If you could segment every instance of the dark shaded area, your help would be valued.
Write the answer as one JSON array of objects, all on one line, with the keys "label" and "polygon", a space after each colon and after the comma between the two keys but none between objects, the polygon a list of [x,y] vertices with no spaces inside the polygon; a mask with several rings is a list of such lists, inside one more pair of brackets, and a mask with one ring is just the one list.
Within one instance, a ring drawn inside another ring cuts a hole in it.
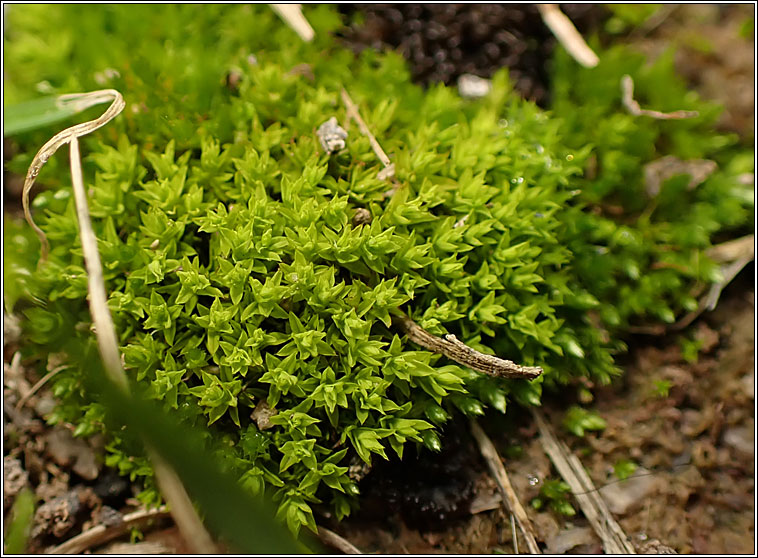
[{"label": "dark shaded area", "polygon": [[[549,81],[547,65],[556,43],[554,36],[544,23],[535,4],[341,4],[338,9],[347,16],[363,15],[364,23],[360,25],[353,24],[344,31],[344,38],[350,48],[358,52],[364,48],[385,49],[397,49],[410,63],[413,80],[427,85],[435,82],[454,83],[460,75],[468,73],[487,78],[500,68],[508,67],[513,85],[524,97],[545,106],[549,99]],[[603,5],[583,4],[560,4],[561,8],[582,34],[592,33],[609,16]]]},{"label": "dark shaded area", "polygon": [[442,441],[442,450],[438,453],[423,449],[419,451],[411,445],[407,446],[402,461],[393,455],[389,461],[376,460],[370,473],[361,483],[361,491],[364,496],[361,503],[360,516],[365,519],[385,518],[396,511],[407,525],[421,530],[436,531],[447,529],[451,521],[470,516],[469,507],[475,495],[475,482],[477,474],[485,467],[479,454],[473,446],[470,435],[465,427],[465,418],[448,424],[445,429]]}]

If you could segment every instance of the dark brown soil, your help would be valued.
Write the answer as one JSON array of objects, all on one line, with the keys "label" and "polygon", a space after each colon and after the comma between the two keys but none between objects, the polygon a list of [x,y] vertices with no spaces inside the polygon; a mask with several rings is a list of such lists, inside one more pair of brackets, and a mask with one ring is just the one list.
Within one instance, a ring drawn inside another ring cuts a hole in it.
[{"label": "dark brown soil", "polygon": [[[351,25],[344,33],[346,44],[358,51],[368,47],[376,49],[395,49],[408,59],[414,81],[425,84],[440,82],[454,83],[461,74],[472,74],[487,78],[500,68],[508,68],[515,88],[526,98],[542,103],[547,101],[549,89],[546,65],[557,42],[542,20],[535,4],[341,4],[340,9],[348,15],[354,15],[357,10],[363,17],[363,23]],[[579,30],[586,33],[595,30],[609,14],[602,5],[582,4],[561,4],[562,10],[569,15]]]}]

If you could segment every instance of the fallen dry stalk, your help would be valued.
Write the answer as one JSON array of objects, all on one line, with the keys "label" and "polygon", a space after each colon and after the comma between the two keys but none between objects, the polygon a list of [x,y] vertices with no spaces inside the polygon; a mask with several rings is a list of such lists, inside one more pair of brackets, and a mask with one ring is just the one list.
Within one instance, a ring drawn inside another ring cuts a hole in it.
[{"label": "fallen dry stalk", "polygon": [[562,478],[570,487],[572,492],[584,514],[601,540],[606,554],[637,554],[625,533],[610,512],[605,502],[599,494],[578,458],[574,455],[564,443],[557,439],[551,428],[540,411],[536,409],[531,409],[540,433],[540,440],[544,451],[549,456]]},{"label": "fallen dry stalk", "polygon": [[[534,529],[510,482],[505,468],[495,446],[477,422],[473,418],[470,422],[471,431],[478,444],[480,451],[486,462],[490,471],[496,482],[504,501],[508,503],[508,507],[511,513],[515,517],[519,527],[527,543],[530,554],[542,554],[537,544]],[[514,533],[514,547],[518,553],[517,540]]]},{"label": "fallen dry stalk", "polygon": [[407,316],[393,316],[393,323],[405,333],[410,341],[428,350],[445,356],[450,359],[474,370],[498,377],[515,379],[519,378],[532,380],[538,377],[542,372],[542,368],[518,365],[508,360],[479,352],[458,340],[455,335],[448,334],[443,338],[431,334],[422,328]]},{"label": "fallen dry stalk", "polygon": [[60,372],[66,369],[68,366],[62,365],[50,371],[31,387],[31,389],[23,395],[15,406],[16,410],[20,410],[32,396],[48,382],[52,378]]},{"label": "fallen dry stalk", "polygon": [[294,30],[303,41],[309,42],[314,38],[315,32],[307,20],[302,13],[300,4],[270,4],[271,8]]},{"label": "fallen dry stalk", "polygon": [[708,249],[706,253],[708,257],[720,263],[730,263],[746,257],[753,257],[755,249],[755,235],[749,235],[715,245]]},{"label": "fallen dry stalk", "polygon": [[161,507],[149,510],[139,510],[123,516],[123,521],[117,525],[112,526],[98,525],[79,534],[49,550],[47,554],[81,554],[85,551],[92,549],[108,542],[128,532],[131,528],[143,526],[152,521],[156,521],[170,516],[165,505]]},{"label": "fallen dry stalk", "polygon": [[324,527],[318,526],[318,536],[322,542],[346,554],[362,554],[362,552],[348,541],[336,533]]},{"label": "fallen dry stalk", "polygon": [[678,110],[668,113],[652,110],[642,109],[637,101],[633,99],[634,83],[632,77],[628,75],[624,75],[621,79],[622,98],[622,102],[625,107],[632,115],[639,116],[646,116],[657,119],[663,120],[684,119],[693,118],[699,116],[699,111]]},{"label": "fallen dry stalk", "polygon": [[88,209],[81,168],[81,162],[77,136],[71,136],[70,141],[70,157],[71,175],[86,271],[88,276],[89,304],[99,348],[105,367],[106,372],[113,383],[123,390],[128,390],[128,382],[121,366],[121,361],[117,338],[111,316],[107,304],[107,299],[101,263],[97,246],[97,239],[92,226]]},{"label": "fallen dry stalk", "polygon": [[[82,174],[78,137],[90,133],[106,124],[123,110],[125,103],[120,93],[115,90],[103,90],[90,93],[64,96],[68,102],[74,102],[85,108],[112,99],[112,103],[101,117],[69,128],[59,133],[46,143],[33,159],[26,177],[22,199],[27,220],[40,237],[42,246],[41,263],[47,257],[48,245],[45,235],[32,221],[28,206],[28,195],[41,168],[62,145],[68,143],[70,148],[70,169],[85,266],[88,276],[89,305],[99,349],[109,379],[124,392],[129,391],[127,378],[122,368],[116,333],[107,303],[107,297],[96,238],[90,219]],[[171,514],[190,547],[197,553],[216,553],[216,547],[197,514],[184,487],[177,475],[148,444],[148,454],[155,467],[156,480],[171,509]]]},{"label": "fallen dry stalk", "polygon": [[345,89],[341,88],[341,97],[346,107],[347,117],[355,120],[361,131],[361,133],[367,137],[374,152],[385,167],[377,176],[381,179],[388,179],[394,177],[394,165],[384,151],[360,115],[357,107]]},{"label": "fallen dry stalk", "polygon": [[599,63],[599,59],[592,49],[586,43],[571,21],[559,8],[557,4],[538,4],[537,6],[544,22],[565,49],[577,62],[586,67],[594,67]]}]

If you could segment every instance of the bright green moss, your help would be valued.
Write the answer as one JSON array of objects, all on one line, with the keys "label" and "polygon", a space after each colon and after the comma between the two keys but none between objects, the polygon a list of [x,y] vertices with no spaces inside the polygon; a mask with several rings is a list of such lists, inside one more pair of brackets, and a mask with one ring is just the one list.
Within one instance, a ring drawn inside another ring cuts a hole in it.
[{"label": "bright green moss", "polygon": [[[42,79],[62,92],[98,89],[95,73],[111,67],[120,75],[107,84],[123,92],[128,107],[115,122],[85,140],[85,174],[113,313],[128,374],[183,420],[208,426],[209,435],[227,441],[222,457],[251,492],[271,491],[291,529],[314,525],[311,505],[326,502],[340,518],[349,513],[359,489],[347,470],[354,460],[399,454],[409,440],[439,450],[438,428],[456,411],[475,416],[486,406],[505,412],[507,398],[538,405],[542,386],[586,375],[604,383],[616,372],[611,355],[624,345],[617,338],[635,316],[662,318],[661,298],[672,313],[681,309],[686,281],[707,279],[702,250],[715,230],[745,221],[745,203],[722,200],[740,209],[731,222],[711,221],[695,241],[659,210],[655,227],[639,220],[626,224],[581,209],[623,193],[620,183],[629,173],[639,179],[640,164],[654,156],[658,131],[600,103],[555,105],[558,118],[516,98],[504,72],[496,75],[492,94],[480,102],[465,102],[443,85],[424,91],[413,85],[399,56],[366,52],[357,59],[333,43],[328,34],[339,22],[328,6],[307,10],[317,32],[316,44],[304,45],[265,6],[53,6],[12,6],[6,52],[11,99],[21,99]],[[49,261],[33,274],[27,291],[43,304],[24,308],[29,339],[44,351],[59,351],[90,338],[85,274],[65,167],[60,164],[45,169],[39,180],[50,188],[36,197],[35,214],[53,247]],[[391,316],[401,310],[433,334],[453,333],[473,348],[546,370],[538,381],[495,381],[414,346],[392,327]],[[345,86],[396,166],[396,184],[375,178],[381,167],[365,138],[352,126],[345,150],[330,157],[322,152],[314,130],[332,115],[346,121],[338,90]],[[76,422],[81,435],[101,429],[102,409],[81,389],[81,371],[72,368],[56,376],[55,393],[63,402],[51,419]],[[675,257],[704,266],[660,276],[648,274],[663,243],[680,247]],[[151,475],[146,460],[133,458],[114,435],[108,463],[133,476]],[[19,137],[24,152],[10,165],[20,171],[46,138],[44,131]],[[609,162],[595,180],[580,178],[591,152]],[[266,429],[250,416],[263,401],[277,411]],[[686,143],[675,123],[667,123],[665,138]],[[370,211],[371,223],[352,225],[357,209]],[[292,68],[307,63],[314,79]],[[226,72],[235,71],[235,87],[226,83]],[[614,257],[596,257],[602,247]]]}]

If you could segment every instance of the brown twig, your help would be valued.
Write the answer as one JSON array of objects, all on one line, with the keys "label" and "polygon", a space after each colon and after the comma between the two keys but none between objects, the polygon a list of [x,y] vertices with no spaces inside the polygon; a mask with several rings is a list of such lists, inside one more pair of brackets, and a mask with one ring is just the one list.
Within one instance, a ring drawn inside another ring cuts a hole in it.
[{"label": "brown twig", "polygon": [[324,527],[318,526],[318,536],[323,543],[340,551],[345,554],[363,554],[362,552],[348,541],[336,533]]},{"label": "brown twig", "polygon": [[571,21],[559,8],[557,4],[538,4],[537,6],[544,22],[568,53],[580,64],[586,67],[595,67],[599,61],[598,57],[586,43]]},{"label": "brown twig", "polygon": [[[530,554],[542,554],[537,544],[534,529],[510,482],[505,468],[495,446],[477,422],[472,419],[470,425],[472,433],[478,444],[481,453],[487,464],[490,471],[496,482],[505,502],[507,502],[511,514],[515,517],[519,527],[526,541]],[[517,541],[514,535],[514,547],[517,548]]]},{"label": "brown twig", "polygon": [[633,99],[634,86],[634,82],[631,76],[627,74],[621,77],[622,102],[625,107],[632,115],[639,116],[647,116],[656,119],[665,120],[693,118],[699,116],[699,111],[679,110],[667,113],[653,110],[642,109],[637,101]]},{"label": "brown twig", "polygon": [[549,456],[562,478],[571,488],[572,492],[584,514],[602,541],[604,549],[607,554],[637,554],[628,538],[611,513],[578,459],[562,441],[558,440],[551,428],[540,411],[536,409],[531,410],[537,424],[540,434],[540,440],[544,451]]},{"label": "brown twig", "polygon": [[474,370],[498,377],[507,378],[519,378],[532,380],[538,377],[542,372],[542,368],[517,365],[511,361],[479,352],[458,340],[454,334],[448,334],[443,338],[432,335],[417,324],[410,317],[405,316],[393,316],[393,323],[405,333],[410,341],[428,350],[445,356],[450,359]]},{"label": "brown twig", "polygon": [[123,516],[123,522],[113,526],[98,525],[79,534],[46,552],[52,554],[80,554],[87,550],[97,547],[126,533],[133,527],[141,526],[149,522],[164,518],[171,517],[165,506],[149,510],[139,510]]},{"label": "brown twig", "polygon": [[347,117],[355,120],[361,131],[361,133],[367,137],[374,152],[385,167],[378,175],[380,179],[388,179],[394,177],[394,165],[384,151],[379,143],[371,132],[361,116],[357,107],[345,89],[341,88],[341,97],[346,107]]}]

